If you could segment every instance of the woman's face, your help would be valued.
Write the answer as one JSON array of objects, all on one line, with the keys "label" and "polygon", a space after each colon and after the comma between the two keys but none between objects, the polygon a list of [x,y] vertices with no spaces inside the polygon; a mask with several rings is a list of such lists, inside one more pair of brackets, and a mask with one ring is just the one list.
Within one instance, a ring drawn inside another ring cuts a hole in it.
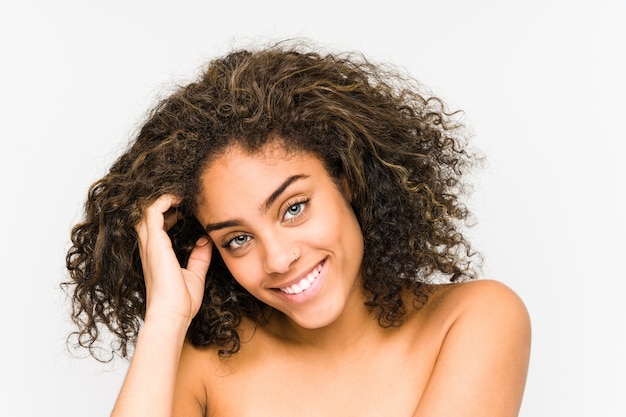
[{"label": "woman's face", "polygon": [[259,153],[249,154],[236,147],[230,148],[207,167],[201,178],[203,191],[199,199],[197,217],[206,229],[235,279],[251,294],[268,305],[282,312],[300,326],[311,329],[323,327],[335,321],[344,311],[347,305],[362,297],[360,271],[363,253],[363,240],[359,224],[348,202],[349,191],[331,179],[319,158],[305,153],[286,153],[277,143],[270,143]]}]

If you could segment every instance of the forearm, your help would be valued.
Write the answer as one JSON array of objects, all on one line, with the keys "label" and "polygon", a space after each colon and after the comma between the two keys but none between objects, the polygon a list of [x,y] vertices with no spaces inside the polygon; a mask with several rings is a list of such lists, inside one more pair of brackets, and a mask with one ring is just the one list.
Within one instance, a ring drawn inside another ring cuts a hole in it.
[{"label": "forearm", "polygon": [[127,375],[123,384],[111,416],[116,417],[130,416],[135,417],[148,416],[152,417],[171,416],[175,384],[178,365],[187,327],[186,324],[167,319],[160,318],[146,321],[139,334],[136,346]]}]

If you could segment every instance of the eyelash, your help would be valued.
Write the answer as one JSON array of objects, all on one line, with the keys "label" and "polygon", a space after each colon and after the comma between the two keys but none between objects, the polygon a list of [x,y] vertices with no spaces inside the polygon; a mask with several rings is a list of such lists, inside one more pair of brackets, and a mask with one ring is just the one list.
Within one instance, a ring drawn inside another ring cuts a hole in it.
[{"label": "eyelash", "polygon": [[[242,235],[237,235],[230,239],[229,239],[222,244],[222,248],[232,251],[235,251],[239,249],[244,245],[250,240],[250,236],[249,235],[241,234]],[[232,246],[232,245],[236,239],[243,238],[241,237],[246,237],[246,241],[241,244],[237,246]]]},{"label": "eyelash", "polygon": [[[295,200],[288,203],[287,208],[283,211],[283,215],[282,217],[283,221],[290,222],[294,221],[303,214],[307,207],[309,200],[305,198],[301,198]],[[284,218],[289,214],[289,210],[294,207],[299,207],[300,211],[296,214],[294,214],[292,218],[286,219]]]},{"label": "eyelash", "polygon": [[[302,215],[308,204],[310,200],[302,198],[302,199],[289,202],[286,208],[283,212],[282,221],[287,222],[292,222]],[[232,252],[237,251],[250,241],[251,236],[246,234],[241,234],[233,237],[229,239],[222,244],[222,248],[226,249]],[[290,209],[295,207],[300,208],[300,211],[291,218],[285,219],[288,214]],[[232,246],[236,240],[241,238],[246,238],[245,242],[242,243],[236,246]]]}]

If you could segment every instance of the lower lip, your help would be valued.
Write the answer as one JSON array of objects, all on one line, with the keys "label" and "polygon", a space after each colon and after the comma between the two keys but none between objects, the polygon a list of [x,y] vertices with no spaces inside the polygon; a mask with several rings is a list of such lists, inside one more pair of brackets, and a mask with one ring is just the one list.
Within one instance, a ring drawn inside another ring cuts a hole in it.
[{"label": "lower lip", "polygon": [[287,294],[283,292],[278,289],[275,290],[285,299],[292,303],[298,304],[299,303],[304,303],[310,300],[316,296],[320,291],[322,282],[325,278],[326,273],[327,269],[327,260],[324,260],[322,267],[317,277],[313,282],[310,287],[303,291],[297,294]]}]

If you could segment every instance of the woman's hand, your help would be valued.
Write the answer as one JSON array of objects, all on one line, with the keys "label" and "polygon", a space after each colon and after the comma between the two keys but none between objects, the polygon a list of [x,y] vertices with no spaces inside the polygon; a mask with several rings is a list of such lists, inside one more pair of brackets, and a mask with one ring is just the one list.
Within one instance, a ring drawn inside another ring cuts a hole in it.
[{"label": "woman's hand", "polygon": [[173,250],[171,241],[166,231],[174,225],[179,219],[179,214],[176,209],[181,200],[170,194],[161,196],[146,208],[143,218],[136,226],[139,242],[139,247],[146,287],[146,320],[155,317],[179,320],[188,325],[199,310],[204,292],[205,277],[209,267],[211,255],[211,243],[207,237],[200,238],[192,251],[186,268],[181,267]]},{"label": "woman's hand", "polygon": [[133,416],[168,417],[172,415],[172,408],[178,364],[186,332],[191,320],[199,310],[204,292],[205,277],[209,267],[211,254],[211,243],[207,237],[200,238],[192,251],[186,268],[181,268],[173,249],[171,241],[166,231],[176,223],[179,219],[176,209],[181,200],[172,195],[163,195],[145,209],[143,218],[136,226],[139,242],[139,247],[146,287],[146,315],[144,324],[139,333],[133,357],[123,385],[111,415],[115,417]]}]

